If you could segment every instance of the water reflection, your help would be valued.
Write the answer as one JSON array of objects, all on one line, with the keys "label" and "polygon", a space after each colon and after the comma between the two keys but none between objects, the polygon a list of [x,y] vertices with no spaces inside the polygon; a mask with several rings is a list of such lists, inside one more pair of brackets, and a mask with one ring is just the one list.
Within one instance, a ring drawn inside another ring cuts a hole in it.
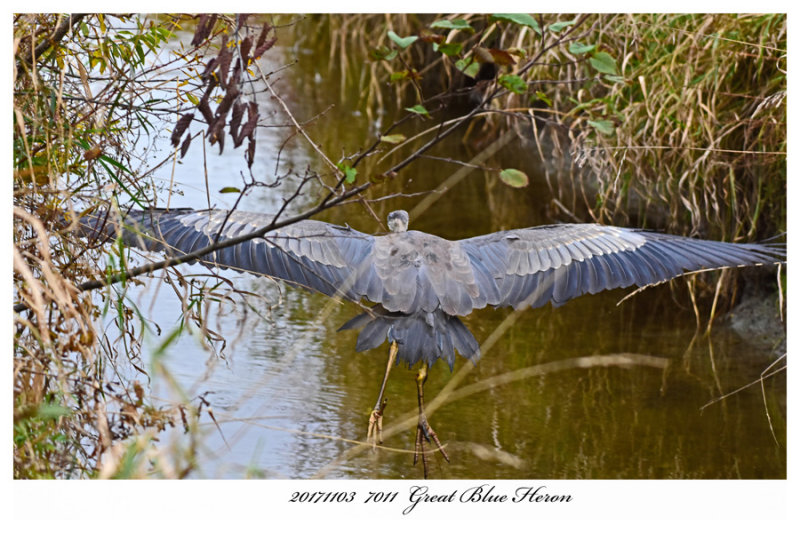
[{"label": "water reflection", "polygon": [[[691,343],[696,328],[691,314],[674,308],[669,288],[657,288],[616,307],[620,294],[589,296],[556,309],[527,310],[467,376],[460,388],[522,368],[597,354],[635,353],[668,358],[668,370],[642,366],[573,368],[499,386],[442,406],[430,417],[440,436],[450,447],[451,465],[434,459],[434,476],[477,478],[778,478],[785,477],[785,453],[773,440],[766,415],[768,408],[782,446],[785,442],[785,382],[782,374],[765,382],[766,398],[756,386],[700,411],[701,406],[726,391],[757,378],[766,363],[743,340],[724,328]],[[334,331],[354,313],[350,305],[335,306],[326,317],[319,314],[329,303],[328,299],[290,289],[282,306],[266,321],[250,317],[246,335],[230,352],[230,361],[208,368],[207,355],[192,338],[183,338],[167,358],[169,369],[197,394],[207,391],[222,432],[207,420],[200,477],[238,477],[257,474],[269,477],[388,478],[419,477],[408,454],[390,451],[364,452],[339,464],[334,463],[354,446],[346,439],[364,439],[368,411],[375,399],[385,357],[385,347],[361,354],[354,353],[355,333]],[[387,425],[416,408],[413,372],[398,366],[389,383]],[[509,311],[481,310],[467,319],[467,324],[482,342],[508,316]],[[426,387],[432,399],[452,378],[445,365],[437,363]],[[387,438],[387,447],[413,450],[413,431],[407,430]],[[165,316],[180,306],[161,293],[157,320],[169,325]],[[233,320],[223,318],[233,338],[239,327]],[[492,452],[488,459],[474,451],[475,444]],[[473,366],[459,359],[455,371]],[[515,461],[505,461],[496,452],[508,453]]]},{"label": "water reflection", "polygon": [[[433,476],[452,478],[781,478],[786,476],[785,433],[785,373],[770,379],[744,391],[700,411],[706,402],[756,379],[775,356],[747,345],[732,332],[716,326],[709,337],[696,337],[695,319],[681,285],[652,288],[617,306],[625,291],[583,297],[557,309],[549,307],[523,312],[458,386],[465,387],[523,368],[588,356],[630,353],[661,357],[670,362],[667,370],[636,365],[566,369],[494,387],[441,406],[430,420],[449,449],[451,464],[433,459]],[[356,333],[335,331],[358,311],[355,306],[294,289],[278,290],[272,281],[226,273],[237,285],[265,297],[260,316],[251,312],[242,325],[240,314],[228,308],[210,318],[230,340],[225,361],[212,360],[196,339],[186,335],[167,353],[166,364],[190,395],[207,393],[220,427],[205,418],[198,477],[343,478],[404,478],[421,476],[421,469],[411,468],[414,431],[402,431],[386,439],[385,446],[406,451],[353,452],[353,439],[364,440],[369,410],[375,401],[385,362],[386,346],[361,354],[354,353]],[[454,239],[510,228],[553,222],[547,207],[548,189],[540,179],[522,193],[504,187],[487,173],[475,171],[447,191],[432,207],[411,221],[413,228]],[[241,208],[274,213],[299,182],[298,169],[318,164],[316,154],[298,141],[289,142],[278,154],[274,148],[283,144],[285,131],[260,129],[256,173],[263,177],[287,176],[274,188],[260,188],[246,198]],[[371,130],[367,119],[353,114],[356,100],[339,102],[309,127],[309,133],[330,153],[362,145]],[[308,61],[287,71],[280,88],[301,120],[317,116],[328,108],[336,79],[310,82]],[[444,161],[428,160],[404,172],[394,181],[372,189],[371,197],[435,190],[458,168]],[[398,366],[388,385],[387,425],[417,408],[413,372]],[[189,155],[174,177],[186,193],[179,204],[203,208],[207,203],[202,157]],[[133,294],[165,330],[177,320],[181,302],[173,293],[150,286]],[[241,155],[231,152],[207,160],[211,192],[241,180],[229,170],[239,167]],[[369,232],[380,231],[379,223],[358,203],[326,213],[323,218]],[[475,312],[464,321],[481,343],[509,318],[511,311],[484,309]],[[523,167],[533,157],[524,139],[515,139],[485,164]],[[430,402],[452,377],[441,361],[430,372],[426,390]],[[436,149],[450,157],[468,160],[477,153],[455,136]],[[403,197],[372,205],[379,218],[396,208],[413,209],[419,197]],[[313,193],[292,204],[287,214],[298,213],[313,203]],[[284,55],[265,59],[278,65],[291,62],[293,51],[282,49]],[[169,397],[174,393],[166,383],[153,383],[154,394]],[[210,203],[223,206],[231,199],[216,194]],[[264,100],[261,107],[269,113],[274,103]],[[203,267],[181,267],[188,272],[203,272]],[[459,358],[455,372],[470,364]],[[176,432],[167,438],[187,439]],[[160,341],[150,340],[150,351]]]}]

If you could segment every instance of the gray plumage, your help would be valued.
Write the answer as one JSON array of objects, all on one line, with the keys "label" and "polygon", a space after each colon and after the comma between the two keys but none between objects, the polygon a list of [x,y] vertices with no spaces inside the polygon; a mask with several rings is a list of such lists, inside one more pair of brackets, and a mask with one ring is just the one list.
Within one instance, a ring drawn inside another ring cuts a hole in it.
[{"label": "gray plumage", "polygon": [[[701,240],[646,231],[593,224],[561,224],[499,232],[454,242],[419,231],[407,231],[408,214],[398,210],[389,215],[390,234],[374,236],[347,227],[311,220],[302,221],[200,258],[203,263],[271,276],[305,288],[355,301],[366,299],[376,304],[371,311],[351,319],[342,329],[361,329],[356,348],[360,351],[376,347],[386,340],[399,342],[398,358],[411,365],[421,360],[430,365],[441,357],[452,369],[456,351],[475,362],[480,355],[478,342],[458,318],[484,306],[540,307],[548,302],[558,306],[582,294],[635,285],[640,287],[659,283],[691,271],[785,262],[785,244],[743,244]],[[270,215],[216,210],[154,210],[128,213],[122,225],[126,244],[173,255],[193,252],[213,243],[249,233],[272,222]],[[98,215],[81,218],[81,225],[85,234],[115,235],[118,229]]]}]

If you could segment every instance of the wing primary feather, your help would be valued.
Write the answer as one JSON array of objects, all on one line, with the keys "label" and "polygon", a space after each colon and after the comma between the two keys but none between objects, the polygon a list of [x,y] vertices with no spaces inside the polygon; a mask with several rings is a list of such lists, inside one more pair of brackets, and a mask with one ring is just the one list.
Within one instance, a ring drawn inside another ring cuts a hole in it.
[{"label": "wing primary feather", "polygon": [[265,257],[269,265],[269,271],[265,273],[271,276],[286,281],[290,281],[290,277],[286,267],[285,259],[286,255],[283,251],[271,244],[265,243],[266,251]]},{"label": "wing primary feather", "polygon": [[572,267],[572,262],[554,271],[553,303],[563,304],[574,296],[573,288],[575,285],[575,279],[576,273]]},{"label": "wing primary feather", "polygon": [[621,253],[614,253],[603,256],[607,259],[609,278],[611,285],[607,288],[613,288],[629,286],[635,284],[635,278],[625,265],[619,256]]},{"label": "wing primary feather", "polygon": [[606,289],[615,288],[611,280],[611,275],[609,266],[605,255],[598,255],[590,259],[595,268],[593,269],[597,275],[597,282],[592,292],[592,293],[596,293]]},{"label": "wing primary feather", "polygon": [[574,296],[590,293],[592,289],[597,283],[597,275],[594,268],[594,265],[590,257],[583,260],[574,262],[579,270],[579,277],[580,281],[578,285],[578,293]]}]

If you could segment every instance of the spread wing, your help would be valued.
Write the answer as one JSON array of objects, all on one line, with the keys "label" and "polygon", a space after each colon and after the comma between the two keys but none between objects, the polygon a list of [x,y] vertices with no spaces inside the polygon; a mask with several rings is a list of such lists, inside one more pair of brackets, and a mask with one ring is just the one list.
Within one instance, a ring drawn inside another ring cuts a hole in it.
[{"label": "spread wing", "polygon": [[[362,296],[377,293],[379,288],[366,283],[364,277],[357,275],[371,254],[375,237],[349,228],[313,220],[306,220],[266,233],[262,236],[201,256],[200,261],[205,264],[271,276],[331,296],[340,296],[359,301]],[[134,211],[127,214],[122,225],[122,235],[126,244],[144,249],[163,252],[170,256],[195,252],[211,244],[246,235],[270,224],[274,220],[271,215],[236,211],[231,213],[221,210],[156,210]],[[84,233],[96,234],[100,232],[114,237],[119,230],[119,225],[103,220],[101,215],[91,215],[80,219]]]},{"label": "spread wing", "polygon": [[[555,225],[501,232],[459,241],[449,241],[430,234],[412,231],[373,237],[350,228],[307,219],[201,257],[200,262],[266,275],[332,296],[341,296],[358,302],[363,298],[382,305],[386,311],[409,314],[432,313],[441,308],[447,315],[467,315],[474,309],[487,306],[537,307],[552,301],[556,306],[582,294],[632,285],[644,286],[668,280],[689,271],[780,262],[785,260],[785,244],[737,244],[702,240],[593,224]],[[271,223],[271,215],[217,210],[153,210],[129,213],[124,220],[122,236],[129,245],[174,254],[195,252],[215,242],[243,236]],[[91,215],[80,220],[85,232],[95,232],[101,217]],[[112,236],[118,230],[107,223],[101,231]]]},{"label": "spread wing", "polygon": [[786,255],[785,244],[742,244],[703,240],[645,231],[592,224],[564,224],[501,232],[458,241],[469,257],[475,270],[485,270],[497,283],[497,299],[488,298],[488,303],[496,306],[539,307],[549,302],[558,305],[583,294],[633,285],[645,286],[662,282],[692,271],[783,262]]}]

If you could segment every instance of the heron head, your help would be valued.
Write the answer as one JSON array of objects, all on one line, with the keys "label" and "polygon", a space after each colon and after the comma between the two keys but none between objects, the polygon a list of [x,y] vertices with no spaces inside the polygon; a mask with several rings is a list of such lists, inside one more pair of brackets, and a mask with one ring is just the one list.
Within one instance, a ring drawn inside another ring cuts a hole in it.
[{"label": "heron head", "polygon": [[403,232],[407,231],[408,227],[409,220],[409,216],[407,212],[403,210],[392,211],[388,216],[387,221],[390,232]]}]

